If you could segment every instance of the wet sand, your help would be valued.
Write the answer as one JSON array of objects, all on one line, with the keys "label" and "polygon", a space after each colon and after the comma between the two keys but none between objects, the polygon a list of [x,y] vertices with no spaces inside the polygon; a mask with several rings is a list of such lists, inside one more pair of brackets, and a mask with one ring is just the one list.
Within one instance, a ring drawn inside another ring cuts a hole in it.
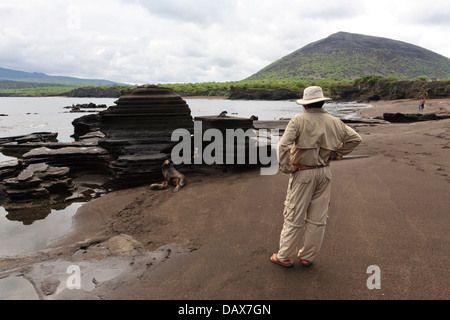
[{"label": "wet sand", "polygon": [[[20,257],[0,262],[0,279],[12,275],[33,278],[27,268],[43,271],[48,264],[60,265],[94,263],[101,264],[98,269],[107,270],[110,259],[119,259],[121,273],[99,282],[88,290],[64,290],[63,280],[54,295],[39,295],[40,299],[192,300],[276,300],[367,299],[371,300],[410,299],[449,299],[448,278],[450,243],[448,212],[450,207],[450,119],[408,124],[354,124],[364,141],[353,154],[369,157],[333,162],[332,200],[323,248],[313,267],[306,269],[296,263],[292,269],[285,269],[270,262],[268,257],[277,250],[282,223],[283,204],[289,176],[279,173],[273,176],[261,176],[259,170],[222,172],[218,170],[188,175],[188,185],[178,193],[150,190],[148,186],[115,192],[82,206],[75,217],[73,232],[55,243],[44,252],[32,257]],[[418,100],[376,101],[373,108],[362,110],[359,116],[373,118],[387,112],[418,113]],[[367,288],[368,267],[378,265],[381,271],[381,290],[371,290]],[[428,100],[425,112],[450,111],[450,99]],[[34,272],[34,283],[42,282],[43,273]]]}]

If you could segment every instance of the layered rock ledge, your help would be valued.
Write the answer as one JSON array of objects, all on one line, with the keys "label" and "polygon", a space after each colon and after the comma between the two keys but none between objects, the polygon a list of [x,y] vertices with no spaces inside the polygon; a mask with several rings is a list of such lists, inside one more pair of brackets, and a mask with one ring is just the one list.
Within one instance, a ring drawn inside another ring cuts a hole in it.
[{"label": "layered rock ledge", "polygon": [[171,139],[173,131],[180,128],[186,129],[193,133],[193,120],[189,106],[174,90],[155,86],[146,86],[124,92],[115,105],[99,114],[100,119],[99,128],[106,136],[99,141],[99,146],[107,150],[111,157],[110,167],[113,172],[115,180],[120,184],[127,185],[139,184],[161,178],[161,164],[170,157],[171,150],[175,144]]}]

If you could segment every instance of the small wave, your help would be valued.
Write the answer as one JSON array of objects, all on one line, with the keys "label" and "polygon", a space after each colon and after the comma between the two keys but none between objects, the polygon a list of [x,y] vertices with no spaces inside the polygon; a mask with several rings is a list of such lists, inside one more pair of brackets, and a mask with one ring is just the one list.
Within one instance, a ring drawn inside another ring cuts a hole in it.
[{"label": "small wave", "polygon": [[49,125],[46,123],[44,124],[32,124],[28,127],[33,128],[43,128]]}]

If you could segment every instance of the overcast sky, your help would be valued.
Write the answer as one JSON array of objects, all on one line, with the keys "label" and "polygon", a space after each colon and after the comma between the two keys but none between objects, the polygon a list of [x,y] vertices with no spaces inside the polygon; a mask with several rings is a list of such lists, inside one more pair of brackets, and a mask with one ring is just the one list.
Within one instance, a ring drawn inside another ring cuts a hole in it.
[{"label": "overcast sky", "polygon": [[356,0],[308,0],[78,0],[0,0],[0,67],[32,72],[88,78],[103,79],[134,84],[154,83],[217,82],[241,80],[250,76],[269,64],[312,42],[320,40],[340,31],[383,37],[415,44],[450,58],[450,0]]}]

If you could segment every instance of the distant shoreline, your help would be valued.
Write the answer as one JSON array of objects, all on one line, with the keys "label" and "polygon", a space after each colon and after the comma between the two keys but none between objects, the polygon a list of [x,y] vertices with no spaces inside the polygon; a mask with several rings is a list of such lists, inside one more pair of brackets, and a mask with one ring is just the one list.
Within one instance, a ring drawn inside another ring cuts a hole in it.
[{"label": "distant shoreline", "polygon": [[[318,83],[324,89],[324,93],[335,101],[343,102],[354,101],[362,102],[383,101],[389,101],[403,99],[419,98],[424,97],[428,99],[439,98],[449,98],[450,81],[444,80],[437,81],[413,80],[398,81],[389,78],[371,77],[366,77],[350,83]],[[301,98],[303,94],[303,87],[295,88],[293,83],[285,83],[285,87],[280,85],[269,87],[263,83],[254,83],[247,85],[243,83],[228,87],[215,84],[213,88],[207,90],[199,85],[186,88],[181,85],[177,86],[168,86],[184,99],[218,99],[241,100],[259,100],[270,101],[293,100]],[[54,97],[103,98],[119,98],[123,92],[122,88],[82,87],[69,91],[57,92],[36,90],[32,91],[5,92],[0,89],[0,97]]]},{"label": "distant shoreline", "polygon": [[187,100],[192,99],[212,100],[228,100],[228,97],[222,96],[181,96],[182,98]]}]

